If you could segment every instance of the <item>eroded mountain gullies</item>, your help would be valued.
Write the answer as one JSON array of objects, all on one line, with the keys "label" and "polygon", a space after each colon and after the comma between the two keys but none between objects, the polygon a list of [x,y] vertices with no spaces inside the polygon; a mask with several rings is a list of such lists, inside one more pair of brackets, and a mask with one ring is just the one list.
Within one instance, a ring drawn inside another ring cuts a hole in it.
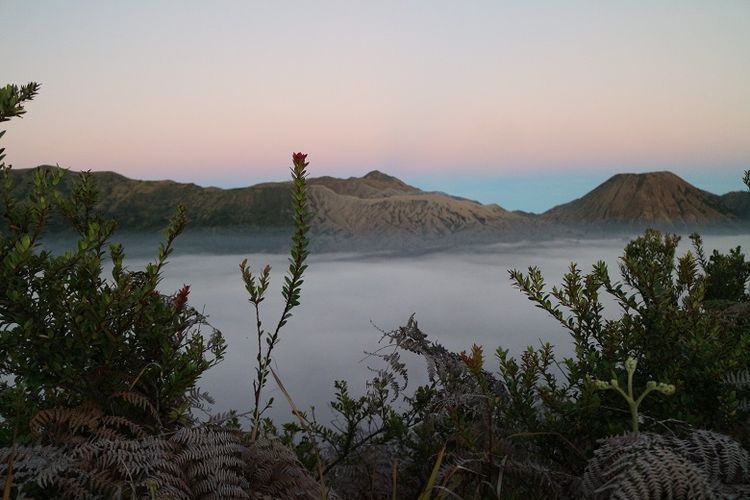
[{"label": "eroded mountain gullies", "polygon": [[[347,178],[321,177],[309,179],[314,250],[411,249],[489,243],[522,239],[577,238],[617,233],[635,233],[647,227],[679,232],[702,231],[719,231],[747,232],[750,228],[750,192],[733,192],[720,196],[698,189],[671,172],[615,175],[582,197],[539,214],[509,211],[496,204],[485,204],[439,192],[425,192],[383,172],[373,171],[364,176]],[[167,181],[149,181],[133,180],[112,172],[94,172],[94,179],[100,191],[99,207],[105,216],[118,220],[123,230],[148,232],[164,227],[177,206],[182,203],[189,207],[189,227],[192,232],[229,235],[247,234],[247,238],[269,236],[268,245],[270,249],[286,240],[272,237],[289,225],[291,215],[288,208],[289,182],[264,183],[242,188],[224,189]],[[13,171],[18,191],[31,191],[31,168]],[[63,190],[77,174],[71,171]]]}]

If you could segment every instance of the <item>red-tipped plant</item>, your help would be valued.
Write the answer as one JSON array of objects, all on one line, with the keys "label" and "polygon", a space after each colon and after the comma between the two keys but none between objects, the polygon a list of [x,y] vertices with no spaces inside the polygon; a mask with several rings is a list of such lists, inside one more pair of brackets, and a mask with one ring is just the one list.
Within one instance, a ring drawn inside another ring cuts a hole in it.
[{"label": "red-tipped plant", "polygon": [[271,267],[266,265],[258,276],[252,274],[246,258],[240,265],[241,273],[246,289],[250,296],[249,301],[253,306],[255,313],[257,338],[256,377],[253,382],[254,400],[253,418],[251,440],[255,441],[260,427],[262,415],[273,403],[273,397],[261,408],[262,391],[268,380],[273,349],[279,343],[279,332],[291,317],[293,308],[299,305],[303,273],[307,267],[305,263],[308,253],[309,216],[307,199],[306,180],[307,155],[302,153],[294,153],[292,171],[292,202],[294,231],[292,237],[292,246],[290,252],[288,272],[282,288],[282,296],[285,302],[282,314],[273,332],[264,331],[259,308],[269,284]]}]

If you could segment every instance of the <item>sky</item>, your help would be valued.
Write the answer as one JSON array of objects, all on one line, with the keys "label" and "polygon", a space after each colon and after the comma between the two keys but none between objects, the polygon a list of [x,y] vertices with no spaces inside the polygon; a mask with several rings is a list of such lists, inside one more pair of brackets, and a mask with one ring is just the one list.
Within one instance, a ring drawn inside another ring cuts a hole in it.
[{"label": "sky", "polygon": [[479,1],[235,1],[42,1],[0,0],[0,84],[39,81],[43,88],[23,119],[4,124],[7,161],[18,168],[54,163],[77,170],[113,170],[138,179],[168,179],[227,188],[286,178],[293,150],[309,153],[310,175],[360,176],[376,168],[424,189],[442,191],[509,208],[538,212],[582,195],[616,173],[671,170],[701,188],[718,193],[743,189],[740,177],[750,163],[750,0],[585,1],[581,0],[524,2]]}]

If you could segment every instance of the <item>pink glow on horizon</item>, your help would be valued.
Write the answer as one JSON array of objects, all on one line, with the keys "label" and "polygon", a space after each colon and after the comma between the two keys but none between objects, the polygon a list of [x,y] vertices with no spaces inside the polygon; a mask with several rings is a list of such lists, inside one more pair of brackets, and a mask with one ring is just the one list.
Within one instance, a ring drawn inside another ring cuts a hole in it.
[{"label": "pink glow on horizon", "polygon": [[[215,8],[196,2],[178,12],[159,2],[91,7],[73,2],[38,12],[22,3],[4,5],[1,11],[13,21],[8,36],[19,44],[0,46],[6,78],[15,83],[38,79],[43,88],[24,119],[11,122],[3,139],[10,163],[22,167],[54,162],[76,169],[114,170],[133,177],[195,179],[205,183],[284,178],[291,150],[310,152],[311,172],[345,176],[360,175],[374,168],[392,172],[515,175],[521,172],[560,172],[573,169],[685,168],[696,165],[727,169],[750,163],[750,3],[728,1],[720,6],[701,1],[637,2],[603,7],[599,2],[576,0],[562,6],[484,3],[459,8],[449,2],[414,3],[385,2],[358,6],[337,2],[298,6],[227,3]],[[291,23],[289,19],[304,19],[305,27]]]}]

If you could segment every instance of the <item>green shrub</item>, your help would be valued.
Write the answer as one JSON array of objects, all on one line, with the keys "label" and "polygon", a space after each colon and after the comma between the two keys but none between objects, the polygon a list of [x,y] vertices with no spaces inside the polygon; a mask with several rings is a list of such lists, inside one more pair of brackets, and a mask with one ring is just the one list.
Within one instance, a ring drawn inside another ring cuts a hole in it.
[{"label": "green shrub", "polygon": [[[97,216],[93,209],[98,196],[88,173],[82,173],[70,193],[62,194],[57,188],[65,173],[62,169],[37,169],[34,173],[34,190],[29,200],[14,200],[10,168],[3,164],[0,242],[0,373],[4,380],[0,389],[0,446],[30,440],[30,419],[44,410],[88,405],[146,428],[155,430],[170,426],[189,417],[191,395],[201,374],[222,359],[226,347],[221,333],[208,327],[202,315],[188,305],[189,286],[169,295],[157,290],[175,239],[186,225],[185,210],[180,208],[167,229],[164,243],[160,245],[156,261],[147,265],[143,271],[130,271],[123,266],[124,254],[121,244],[108,245],[116,224]],[[77,245],[63,255],[54,255],[45,249],[42,240],[47,223],[54,212],[61,214],[77,234]],[[34,96],[35,83],[18,90],[11,85],[0,90],[0,121],[23,114],[22,102]],[[102,271],[109,258],[113,267],[108,280]],[[200,328],[212,330],[207,339]]]},{"label": "green shrub", "polygon": [[747,293],[747,283],[750,278],[750,262],[745,262],[745,257],[739,246],[734,248],[727,254],[722,254],[715,249],[707,259],[704,253],[702,239],[698,234],[691,234],[691,238],[697,257],[705,276],[705,301],[714,303],[720,306],[735,302],[746,301],[750,298]]},{"label": "green shrub", "polygon": [[[563,286],[546,292],[540,272],[532,267],[527,275],[514,270],[511,274],[515,284],[530,300],[553,316],[570,332],[574,343],[574,357],[563,360],[566,376],[562,393],[554,384],[543,384],[538,389],[542,402],[549,402],[546,415],[558,425],[594,438],[606,434],[597,422],[607,422],[606,433],[618,433],[624,430],[627,415],[620,415],[610,408],[617,407],[610,394],[591,395],[591,379],[610,380],[618,363],[630,356],[636,360],[643,380],[667,381],[676,386],[675,396],[644,401],[643,410],[650,418],[651,425],[658,421],[679,420],[692,425],[718,430],[730,430],[742,419],[734,389],[721,382],[730,374],[750,366],[750,338],[746,328],[727,320],[720,310],[706,308],[706,284],[716,279],[712,272],[724,272],[724,267],[707,265],[702,274],[692,251],[677,259],[675,254],[679,237],[650,230],[628,244],[620,264],[621,282],[613,282],[604,263],[597,263],[590,274],[584,275],[573,265],[563,279]],[[599,296],[603,291],[614,298],[621,313],[616,319],[604,319],[604,307]],[[717,255],[716,262],[733,262],[733,266],[745,268],[744,257],[737,251],[728,256]],[[555,405],[565,405],[565,412],[554,411]]]}]

